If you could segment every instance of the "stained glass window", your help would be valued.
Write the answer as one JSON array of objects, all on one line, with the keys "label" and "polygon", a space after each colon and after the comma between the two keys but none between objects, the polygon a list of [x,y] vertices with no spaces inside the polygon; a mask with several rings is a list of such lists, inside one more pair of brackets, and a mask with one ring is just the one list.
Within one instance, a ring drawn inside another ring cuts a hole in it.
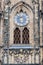
[{"label": "stained glass window", "polygon": [[29,30],[25,27],[23,31],[22,30],[22,35],[21,33],[19,29],[20,28],[16,28],[14,31],[14,43],[17,44],[21,43],[21,34],[22,36],[22,44],[28,44],[29,42]]},{"label": "stained glass window", "polygon": [[23,40],[22,43],[24,44],[28,44],[29,42],[29,30],[25,27],[23,31],[23,35],[22,36]]},{"label": "stained glass window", "polygon": [[19,44],[20,42],[20,32],[19,28],[16,28],[14,31],[14,44]]}]

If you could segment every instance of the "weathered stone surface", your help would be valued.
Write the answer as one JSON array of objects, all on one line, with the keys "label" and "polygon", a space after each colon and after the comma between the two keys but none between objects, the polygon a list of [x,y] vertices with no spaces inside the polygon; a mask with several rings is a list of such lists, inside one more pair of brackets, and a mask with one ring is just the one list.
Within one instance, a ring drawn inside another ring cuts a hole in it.
[{"label": "weathered stone surface", "polygon": [[[11,64],[36,64],[34,63],[38,64],[41,63],[42,65],[43,59],[43,1],[41,0],[0,0],[0,59],[1,61],[0,62],[3,63],[8,64],[6,63]],[[27,21],[29,23],[24,26],[22,26],[23,23],[24,25]],[[21,44],[22,47],[20,47]],[[24,15],[22,14],[25,13]],[[17,22],[18,20],[18,24]],[[21,22],[21,26],[20,25]],[[14,47],[13,45],[14,43]],[[24,45],[24,49],[23,47]]]}]

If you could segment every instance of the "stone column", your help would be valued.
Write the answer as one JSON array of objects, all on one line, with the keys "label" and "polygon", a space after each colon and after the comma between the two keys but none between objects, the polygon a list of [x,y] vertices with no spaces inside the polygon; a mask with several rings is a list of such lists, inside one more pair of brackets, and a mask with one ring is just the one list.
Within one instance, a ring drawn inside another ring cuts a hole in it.
[{"label": "stone column", "polygon": [[43,44],[43,0],[42,3],[42,14],[41,12],[42,18],[42,46]]},{"label": "stone column", "polygon": [[1,37],[2,39],[2,6],[1,8],[2,3],[1,5],[2,1],[0,0],[0,46],[2,43],[1,44],[2,40]]},{"label": "stone column", "polygon": [[7,64],[7,53],[5,53],[4,56],[4,64]]},{"label": "stone column", "polygon": [[5,0],[5,5],[4,12],[4,16],[3,29],[3,39],[4,47],[7,47],[8,48],[7,55],[7,63],[9,63],[9,21],[10,13],[10,9],[9,2],[8,1],[10,0]]},{"label": "stone column", "polygon": [[34,65],[34,51],[33,49],[32,58],[32,62]]},{"label": "stone column", "polygon": [[35,62],[35,47],[41,46],[40,45],[40,17],[39,13],[40,15],[39,10],[39,0],[33,0],[33,7],[34,15],[32,16],[34,16],[33,20],[33,24],[34,36],[34,42],[35,40],[34,47],[34,64]]},{"label": "stone column", "polygon": [[42,1],[42,14],[41,12],[42,18],[42,65],[43,65],[43,0]]},{"label": "stone column", "polygon": [[36,46],[40,44],[40,33],[39,35],[40,31],[40,25],[39,14],[39,0],[34,0],[34,10],[35,8],[34,13],[35,17],[34,20],[35,18],[34,23],[34,29],[35,27],[34,32],[34,36],[35,44]]},{"label": "stone column", "polygon": [[9,15],[8,11],[9,13],[8,7],[9,9],[8,5],[5,5],[5,9],[4,13],[5,11],[4,16],[4,23],[3,34],[3,39],[4,45],[8,45],[9,41]]}]

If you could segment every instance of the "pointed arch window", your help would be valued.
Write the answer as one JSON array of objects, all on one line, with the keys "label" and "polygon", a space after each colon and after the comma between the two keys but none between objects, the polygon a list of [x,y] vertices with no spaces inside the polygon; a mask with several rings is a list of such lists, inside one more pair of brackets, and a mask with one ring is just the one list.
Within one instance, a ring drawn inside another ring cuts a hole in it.
[{"label": "pointed arch window", "polygon": [[22,39],[23,37],[22,42],[24,44],[29,44],[29,30],[25,27],[23,31],[23,32]]},{"label": "pointed arch window", "polygon": [[20,42],[20,32],[19,28],[16,28],[14,31],[14,44],[19,44]]}]

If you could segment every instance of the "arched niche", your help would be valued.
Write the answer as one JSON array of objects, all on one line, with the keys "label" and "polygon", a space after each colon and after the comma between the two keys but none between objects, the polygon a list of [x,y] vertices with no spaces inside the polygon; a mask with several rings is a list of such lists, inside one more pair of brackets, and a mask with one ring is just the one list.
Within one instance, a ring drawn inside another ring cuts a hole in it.
[{"label": "arched niche", "polygon": [[[27,13],[29,17],[29,22],[31,22],[26,25],[22,27],[23,29],[23,27],[27,26],[29,28],[30,26],[30,32],[31,36],[30,34],[30,40],[31,42],[30,43],[34,42],[33,41],[32,36],[33,38],[33,34],[32,32],[31,34],[31,29],[33,33],[33,10],[30,6],[31,5],[27,5],[29,4],[22,2],[17,3],[19,4],[15,4],[12,8],[14,9],[11,10],[10,17],[10,43],[13,43],[14,39],[13,37],[14,35],[14,31],[15,27],[19,27],[18,28],[20,27],[21,29],[21,27],[15,24],[15,20],[14,19],[15,15],[21,11],[21,10],[25,13]],[[31,40],[32,38],[32,42]],[[17,6],[16,7],[16,5],[17,5]],[[30,25],[30,23],[31,23],[31,24]],[[31,25],[32,25],[32,26],[31,27]]]}]

